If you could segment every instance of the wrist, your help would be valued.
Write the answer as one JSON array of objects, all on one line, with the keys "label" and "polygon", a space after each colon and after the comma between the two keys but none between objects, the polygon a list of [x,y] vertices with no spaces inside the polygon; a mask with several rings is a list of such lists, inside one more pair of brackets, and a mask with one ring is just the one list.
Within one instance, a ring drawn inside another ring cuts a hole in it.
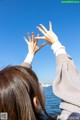
[{"label": "wrist", "polygon": [[51,45],[51,49],[55,52],[54,53],[56,53],[56,51],[60,49],[60,48],[64,48],[64,46],[58,41],[56,42]]},{"label": "wrist", "polygon": [[57,40],[54,41],[53,39],[52,44],[54,44],[58,42],[59,42],[58,38]]},{"label": "wrist", "polygon": [[53,43],[51,47],[51,49],[55,52],[53,53],[57,56],[60,54],[67,54],[65,50],[65,47],[58,41],[54,43]]},{"label": "wrist", "polygon": [[28,54],[32,55],[36,55],[35,54],[33,51],[29,51]]},{"label": "wrist", "polygon": [[30,52],[29,51],[24,61],[25,62],[31,64],[33,60],[34,56],[34,54]]}]

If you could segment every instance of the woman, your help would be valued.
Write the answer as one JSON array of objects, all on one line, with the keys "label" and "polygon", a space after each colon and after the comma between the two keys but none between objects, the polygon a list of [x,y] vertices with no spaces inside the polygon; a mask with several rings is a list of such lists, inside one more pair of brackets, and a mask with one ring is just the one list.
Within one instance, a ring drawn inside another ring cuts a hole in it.
[{"label": "woman", "polygon": [[54,53],[56,57],[56,77],[54,82],[53,83],[53,90],[56,96],[58,96],[62,100],[60,104],[61,111],[62,109],[61,115],[58,116],[57,119],[62,120],[80,120],[80,76],[73,61],[71,57],[70,58],[65,50],[65,49],[64,45],[63,47],[59,40],[57,36],[52,30],[52,24],[50,21],[49,26],[50,27],[49,32],[41,23],[39,28],[39,26],[36,28],[45,36],[40,37],[36,37],[36,39],[43,39],[47,40],[47,43],[51,44],[51,47],[54,52]]},{"label": "woman", "polygon": [[[76,69],[76,67],[71,57],[69,56],[68,55],[66,51],[65,52],[65,47],[61,44],[57,36],[52,30],[52,24],[53,23],[49,22],[49,30],[47,30],[41,23],[39,28],[39,26],[37,26],[37,29],[45,36],[39,37],[39,36],[34,39],[39,40],[43,40],[41,39],[47,40],[47,42],[43,44],[51,44],[51,49],[53,50],[56,57],[56,77],[54,82],[53,83],[53,90],[56,96],[58,96],[62,100],[60,104],[61,111],[62,109],[61,115],[58,115],[57,120],[80,120],[80,76]],[[28,65],[26,64],[29,63],[29,67],[31,65],[34,55],[28,54],[28,55],[24,62],[24,65]]]},{"label": "woman", "polygon": [[[43,46],[46,44],[43,44],[39,47],[37,44],[38,41],[36,39],[34,42],[34,33],[32,33],[32,37],[31,39],[29,34],[28,36],[31,42],[29,42],[26,40],[27,43],[29,48],[29,52],[27,56],[27,62],[29,63],[22,63],[28,67],[22,66],[9,66],[1,70],[0,71],[0,119],[16,120],[53,120],[47,114],[45,110],[44,97],[43,92],[42,94],[42,89],[38,81],[38,79],[34,72],[29,68],[28,68],[31,63],[30,59],[32,59],[34,54]],[[6,118],[3,118],[6,116],[2,116],[6,114],[4,113],[8,113],[7,114]]]}]

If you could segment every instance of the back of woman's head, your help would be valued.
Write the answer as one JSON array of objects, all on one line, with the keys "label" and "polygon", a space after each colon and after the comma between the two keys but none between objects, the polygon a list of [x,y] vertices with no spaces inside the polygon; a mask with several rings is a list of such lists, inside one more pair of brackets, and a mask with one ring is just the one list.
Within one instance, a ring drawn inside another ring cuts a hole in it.
[{"label": "back of woman's head", "polygon": [[10,66],[12,67],[7,67],[0,71],[0,113],[3,112],[7,112],[8,116],[8,120],[36,120],[37,118],[36,119],[36,114],[33,103],[33,98],[36,96],[38,99],[43,110],[44,108],[44,104],[42,100],[42,97],[40,92],[39,85],[37,77],[34,72],[30,69],[25,67],[19,66]]}]

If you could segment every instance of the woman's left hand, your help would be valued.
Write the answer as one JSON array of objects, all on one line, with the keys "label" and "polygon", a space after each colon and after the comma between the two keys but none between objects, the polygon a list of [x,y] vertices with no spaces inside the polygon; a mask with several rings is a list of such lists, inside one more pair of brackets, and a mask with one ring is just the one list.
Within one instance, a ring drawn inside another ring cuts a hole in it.
[{"label": "woman's left hand", "polygon": [[49,22],[49,30],[46,29],[48,28],[44,28],[46,27],[41,24],[40,23],[40,28],[38,25],[37,28],[44,36],[40,37],[35,37],[35,39],[42,40],[47,40],[47,43],[45,44],[52,44],[56,42],[58,42],[58,36],[53,32],[52,28],[52,24],[53,23]]}]

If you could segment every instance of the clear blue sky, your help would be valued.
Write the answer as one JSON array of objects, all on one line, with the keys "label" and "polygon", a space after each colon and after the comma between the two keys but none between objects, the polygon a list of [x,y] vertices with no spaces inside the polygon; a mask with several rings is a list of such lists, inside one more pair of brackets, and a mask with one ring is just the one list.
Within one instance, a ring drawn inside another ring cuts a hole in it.
[{"label": "clear blue sky", "polygon": [[[34,31],[36,35],[38,33],[39,33],[37,29],[36,31],[36,26],[40,24],[41,23],[48,28],[48,22],[51,21],[52,21],[53,25],[53,29],[57,35],[58,35],[59,39],[66,48],[67,52],[71,55],[75,62],[77,66],[79,71],[80,71],[80,4],[63,4],[62,5],[61,0],[0,0],[0,68],[4,67],[8,65],[19,65],[22,63],[26,56],[28,51],[27,46],[24,40],[23,41],[23,37],[27,35],[27,32],[31,32]],[[40,81],[47,82],[51,82],[54,80],[56,72],[55,71],[55,57],[51,49],[50,50],[50,45],[43,48],[42,48],[40,52],[36,54],[36,55],[33,62],[33,69],[37,75]],[[40,45],[43,42],[39,42]]]}]

